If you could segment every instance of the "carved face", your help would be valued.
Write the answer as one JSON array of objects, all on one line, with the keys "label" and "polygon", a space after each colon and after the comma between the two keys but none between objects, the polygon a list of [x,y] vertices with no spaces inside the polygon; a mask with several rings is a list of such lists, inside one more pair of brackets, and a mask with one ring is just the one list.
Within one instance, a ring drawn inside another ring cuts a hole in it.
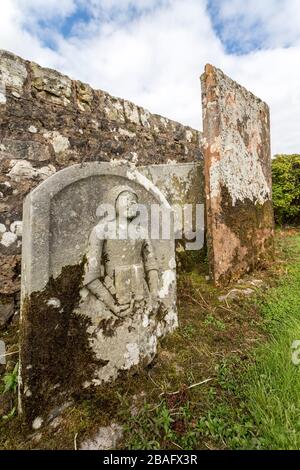
[{"label": "carved face", "polygon": [[123,191],[118,197],[116,203],[116,211],[118,216],[131,220],[135,218],[136,217],[138,212],[138,208],[137,206],[138,200],[137,196],[133,193],[129,191]]}]

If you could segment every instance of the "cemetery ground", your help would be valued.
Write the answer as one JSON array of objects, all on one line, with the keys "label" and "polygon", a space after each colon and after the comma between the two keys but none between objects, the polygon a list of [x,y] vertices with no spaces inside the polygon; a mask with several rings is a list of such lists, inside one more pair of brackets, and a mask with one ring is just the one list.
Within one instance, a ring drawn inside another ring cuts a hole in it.
[{"label": "cemetery ground", "polygon": [[[277,230],[275,260],[226,289],[218,289],[208,281],[205,262],[200,270],[180,273],[178,283],[179,329],[162,342],[156,359],[148,368],[134,375],[124,375],[115,383],[94,391],[81,394],[50,422],[35,432],[25,426],[17,415],[17,374],[16,355],[9,356],[6,371],[2,365],[0,409],[0,449],[76,449],[88,437],[92,437],[100,427],[116,423],[123,427],[123,436],[118,443],[119,448],[128,449],[300,449],[300,367],[292,363],[292,343],[300,338],[300,231],[296,229]],[[17,351],[18,322],[14,320],[3,335],[10,351]]]}]

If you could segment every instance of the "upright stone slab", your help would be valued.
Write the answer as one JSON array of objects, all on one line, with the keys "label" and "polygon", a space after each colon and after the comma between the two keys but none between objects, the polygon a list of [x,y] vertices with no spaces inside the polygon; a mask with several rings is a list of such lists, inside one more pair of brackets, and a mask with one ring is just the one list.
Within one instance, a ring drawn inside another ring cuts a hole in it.
[{"label": "upright stone slab", "polygon": [[207,238],[211,271],[217,284],[224,284],[259,265],[272,255],[274,230],[271,194],[271,169],[269,108],[266,104],[211,65],[207,65],[202,79],[202,89],[204,132],[203,145],[205,164],[205,186],[207,209]]},{"label": "upright stone slab", "polygon": [[174,240],[152,240],[142,229],[136,239],[113,239],[107,234],[104,222],[103,202],[117,208],[115,219],[121,218],[121,213],[133,222],[138,219],[134,208],[136,203],[143,204],[148,210],[153,203],[168,212],[172,210],[164,196],[154,184],[132,167],[95,162],[72,166],[57,173],[49,178],[29,194],[24,203],[23,230],[20,380],[20,411],[24,413],[27,420],[36,427],[47,420],[54,409],[67,401],[73,393],[115,380],[120,374],[149,364],[156,354],[158,339],[173,331],[177,325],[176,296],[176,280]]}]

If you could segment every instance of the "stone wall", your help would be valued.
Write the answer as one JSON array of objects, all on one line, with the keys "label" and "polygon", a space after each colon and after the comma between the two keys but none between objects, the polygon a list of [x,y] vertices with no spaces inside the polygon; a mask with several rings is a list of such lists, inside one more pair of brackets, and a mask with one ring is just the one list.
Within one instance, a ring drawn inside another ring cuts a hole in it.
[{"label": "stone wall", "polygon": [[241,274],[261,265],[272,255],[273,249],[274,221],[273,221],[270,140],[270,124],[269,109],[266,104],[211,65],[207,65],[202,80],[204,133],[203,146],[205,165],[205,189],[207,208],[207,230],[210,266],[216,284],[225,284],[230,281],[239,278]]},{"label": "stone wall", "polygon": [[86,161],[110,161],[114,159],[130,161],[138,166],[143,165],[176,162],[183,163],[202,160],[199,142],[201,136],[200,132],[160,116],[151,114],[146,110],[128,101],[114,97],[100,90],[93,90],[89,85],[73,80],[53,70],[43,68],[36,64],[22,59],[5,51],[0,51],[0,262],[1,266],[0,281],[0,314],[8,316],[18,307],[20,283],[20,265],[22,225],[22,206],[25,195],[50,175],[65,167]]},{"label": "stone wall", "polygon": [[[271,199],[271,184],[269,111],[267,105],[213,67],[208,65],[202,78],[204,133],[156,115],[123,99],[116,98],[101,90],[93,90],[89,85],[73,80],[53,70],[43,68],[36,64],[22,59],[5,51],[0,51],[0,309],[0,326],[18,308],[20,284],[20,265],[22,238],[22,209],[24,197],[42,181],[59,170],[77,163],[92,161],[126,161],[136,166],[145,168],[146,176],[172,199],[177,197],[185,182],[185,177],[190,171],[185,164],[197,164],[200,184],[199,203],[203,201],[202,155],[200,141],[205,155],[205,170],[207,214],[207,232],[211,273],[217,283],[226,283],[263,262],[272,253],[273,235],[273,215]],[[179,172],[179,185],[173,181],[165,187],[165,178],[169,171],[162,167],[153,173],[146,167],[172,163],[183,164]]]}]

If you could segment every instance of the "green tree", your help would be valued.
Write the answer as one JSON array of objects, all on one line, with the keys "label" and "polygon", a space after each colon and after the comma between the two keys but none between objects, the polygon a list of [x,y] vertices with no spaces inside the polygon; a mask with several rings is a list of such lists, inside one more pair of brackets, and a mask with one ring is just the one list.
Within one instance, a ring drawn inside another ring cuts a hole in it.
[{"label": "green tree", "polygon": [[286,223],[293,224],[300,224],[300,155],[295,154],[293,155],[276,155],[272,162],[273,190],[273,198],[275,217],[276,222],[281,225]]}]

